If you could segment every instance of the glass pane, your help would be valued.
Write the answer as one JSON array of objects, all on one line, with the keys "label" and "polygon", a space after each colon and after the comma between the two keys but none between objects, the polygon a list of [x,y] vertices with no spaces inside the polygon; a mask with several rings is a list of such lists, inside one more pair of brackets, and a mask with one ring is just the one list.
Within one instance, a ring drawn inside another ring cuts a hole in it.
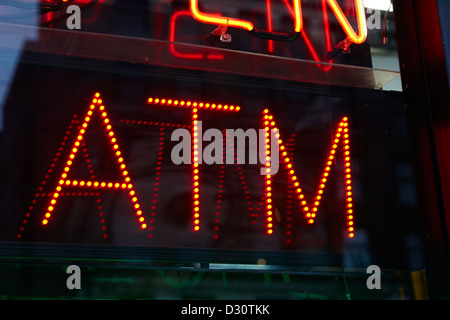
[{"label": "glass pane", "polygon": [[[188,1],[19,1],[2,6],[0,21],[1,112],[0,161],[2,168],[0,202],[0,257],[4,261],[0,274],[7,284],[0,295],[8,297],[108,297],[107,287],[115,287],[113,297],[154,298],[332,299],[411,298],[420,288],[414,278],[422,266],[415,188],[407,126],[399,78],[392,10],[363,2],[367,37],[361,44],[341,42],[348,38],[332,9],[331,1],[301,1],[303,29],[294,39],[285,39],[295,27],[293,15],[295,1],[197,1],[202,11],[253,23],[257,31],[198,22],[191,14]],[[59,267],[79,263],[90,279],[82,291],[67,291]],[[359,1],[337,1],[345,17],[359,35],[357,14]],[[383,288],[374,290],[367,286],[367,267],[377,265],[382,270]],[[143,275],[136,267],[151,271],[149,277],[157,284],[148,289],[130,284],[141,283]],[[39,279],[29,280],[32,273],[55,279],[43,290]],[[266,163],[276,171],[267,174]],[[21,265],[20,271],[12,271],[15,265]]]}]

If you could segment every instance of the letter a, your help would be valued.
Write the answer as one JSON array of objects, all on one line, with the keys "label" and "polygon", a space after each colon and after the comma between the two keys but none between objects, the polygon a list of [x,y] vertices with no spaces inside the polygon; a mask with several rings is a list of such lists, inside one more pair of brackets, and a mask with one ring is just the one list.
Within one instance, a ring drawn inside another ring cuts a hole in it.
[{"label": "letter a", "polygon": [[[124,158],[120,149],[105,108],[100,97],[100,93],[96,93],[82,124],[72,148],[60,177],[58,184],[53,193],[46,212],[42,221],[42,225],[46,225],[50,222],[61,192],[63,188],[68,187],[86,188],[95,190],[102,189],[115,189],[125,191],[130,197],[130,201],[140,224],[141,229],[147,228],[140,205],[127,170]],[[83,180],[69,179],[69,175],[79,151],[81,144],[84,139],[87,129],[95,112],[99,113],[104,126],[105,132],[109,140],[119,170],[123,179],[116,181],[92,181],[89,179]]]},{"label": "letter a", "polygon": [[369,276],[366,282],[367,288],[370,290],[377,289],[381,289],[381,271],[379,266],[375,265],[370,265],[367,269],[366,273],[374,273],[370,276]]},{"label": "letter a", "polygon": [[80,290],[81,288],[81,271],[78,265],[70,265],[67,269],[66,273],[71,275],[67,278],[66,285],[69,290],[71,290],[75,289]]},{"label": "letter a", "polygon": [[381,29],[381,14],[380,10],[372,10],[368,8],[366,11],[370,15],[367,20],[367,25],[368,29],[372,30],[375,29]]},{"label": "letter a", "polygon": [[72,15],[67,18],[66,25],[69,30],[73,30],[75,29],[80,30],[81,28],[81,11],[79,6],[77,5],[71,5],[67,8],[66,13]]},{"label": "letter a", "polygon": [[213,138],[213,142],[206,146],[203,152],[203,159],[206,164],[223,164],[223,139],[222,132],[218,129],[211,128],[205,131],[203,135],[204,141],[211,141]]},{"label": "letter a", "polygon": [[175,130],[174,130],[171,136],[171,141],[179,141],[177,145],[173,147],[171,154],[171,158],[172,162],[176,165],[183,164],[191,164],[191,133],[186,129],[180,128]]}]

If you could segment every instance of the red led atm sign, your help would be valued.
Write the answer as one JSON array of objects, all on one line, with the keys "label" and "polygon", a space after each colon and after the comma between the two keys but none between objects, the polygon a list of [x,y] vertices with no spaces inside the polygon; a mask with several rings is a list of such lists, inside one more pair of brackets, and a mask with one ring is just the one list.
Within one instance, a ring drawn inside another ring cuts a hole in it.
[{"label": "red led atm sign", "polygon": [[[56,216],[65,214],[57,210],[60,198],[70,196],[74,197],[91,196],[96,197],[99,219],[104,239],[108,237],[101,196],[105,192],[115,192],[128,200],[128,209],[130,216],[136,220],[136,227],[142,232],[148,232],[148,237],[153,238],[154,222],[160,189],[162,165],[162,154],[165,146],[164,137],[170,128],[174,133],[177,129],[189,131],[191,135],[190,144],[192,161],[188,164],[191,168],[192,185],[191,190],[191,220],[192,232],[202,232],[204,214],[215,214],[214,240],[218,238],[218,224],[222,202],[221,197],[225,175],[225,163],[220,163],[220,173],[217,178],[219,185],[216,207],[208,210],[202,205],[202,182],[200,178],[202,169],[206,164],[198,160],[201,151],[204,135],[200,130],[201,113],[205,112],[238,113],[243,109],[239,106],[200,101],[193,101],[164,97],[152,97],[147,100],[148,107],[154,109],[162,108],[168,111],[176,111],[185,110],[191,114],[191,122],[183,125],[166,122],[134,120],[130,122],[159,127],[159,140],[152,196],[144,198],[133,183],[133,172],[129,169],[127,157],[119,143],[120,139],[114,129],[105,104],[100,93],[96,93],[84,117],[74,117],[68,128],[61,144],[22,222],[17,237],[21,238],[32,214],[39,216],[41,227],[45,229]],[[295,168],[292,149],[279,133],[277,122],[270,109],[265,108],[260,116],[260,129],[263,134],[263,139],[259,139],[259,143],[263,145],[265,160],[264,165],[267,172],[259,176],[264,182],[263,199],[263,215],[255,215],[260,219],[264,219],[265,233],[270,236],[277,232],[274,205],[275,179],[276,173],[270,172],[274,159],[279,162],[275,166],[289,176],[288,185],[290,203],[296,200],[299,211],[291,213],[303,216],[310,225],[320,218],[318,214],[319,208],[326,195],[326,187],[337,163],[343,163],[345,195],[345,211],[347,236],[352,239],[355,235],[350,145],[349,119],[345,116],[338,122],[326,159],[323,159],[323,169],[313,197],[307,196],[302,188],[301,178]],[[119,178],[111,179],[101,179],[96,176],[89,154],[89,147],[84,137],[96,122],[91,121],[94,116],[101,120],[100,131],[106,138]],[[249,213],[255,210],[248,191],[249,186],[241,168],[238,164],[237,169],[243,193],[247,201]],[[89,175],[84,177],[75,177],[72,173],[80,163],[81,158],[89,168]],[[39,198],[44,198],[47,202],[42,212],[37,212],[36,203]],[[62,147],[68,143],[69,136],[74,136],[74,140],[64,155]],[[290,219],[286,219],[287,223],[285,230],[287,238],[293,227]],[[52,175],[57,175],[55,186],[47,183]],[[145,207],[151,209],[146,213],[143,203],[151,201],[150,205]],[[276,152],[280,157],[271,157]],[[120,121],[129,123],[129,119]],[[339,156],[343,161],[337,162]]]}]

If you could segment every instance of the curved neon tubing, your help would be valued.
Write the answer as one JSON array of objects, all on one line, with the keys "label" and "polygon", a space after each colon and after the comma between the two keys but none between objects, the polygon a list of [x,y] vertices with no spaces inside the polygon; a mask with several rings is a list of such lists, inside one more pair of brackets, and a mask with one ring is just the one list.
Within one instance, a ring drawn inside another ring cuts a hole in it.
[{"label": "curved neon tubing", "polygon": [[[365,16],[365,10],[363,0],[355,0],[355,5],[358,29],[359,33],[356,33],[336,0],[327,0],[330,7],[350,41],[357,44],[363,43],[367,37],[367,26]],[[202,13],[199,9],[198,4],[198,0],[190,0],[190,10],[193,17],[198,21],[215,25],[224,25],[244,29],[248,31],[254,31],[254,24],[247,20],[240,19],[211,14]],[[294,30],[295,33],[300,33],[303,29],[303,20],[300,0],[293,0],[293,7],[295,21]],[[272,32],[266,32],[269,34]]]},{"label": "curved neon tubing", "polygon": [[198,0],[190,0],[190,10],[192,15],[196,20],[201,22],[206,23],[217,25],[226,25],[231,27],[235,27],[243,29],[250,31],[254,29],[254,26],[252,22],[245,20],[215,15],[209,14],[205,14],[200,11],[198,5]]},{"label": "curved neon tubing", "polygon": [[355,7],[356,11],[359,34],[357,34],[342,11],[341,7],[337,4],[336,0],[327,0],[328,4],[329,4],[331,9],[335,15],[344,31],[349,39],[354,43],[359,44],[363,43],[367,37],[367,27],[365,15],[365,11],[364,7],[363,0],[355,0]]},{"label": "curved neon tubing", "polygon": [[[202,13],[199,9],[198,4],[198,0],[190,0],[190,11],[193,17],[198,21],[215,25],[226,25],[230,27],[234,27],[244,29],[248,31],[254,31],[254,24],[247,20],[221,16],[212,14],[208,14]],[[294,28],[293,32],[298,33],[302,32],[303,26],[303,22],[301,6],[300,0],[293,0],[294,14],[295,21]]]}]

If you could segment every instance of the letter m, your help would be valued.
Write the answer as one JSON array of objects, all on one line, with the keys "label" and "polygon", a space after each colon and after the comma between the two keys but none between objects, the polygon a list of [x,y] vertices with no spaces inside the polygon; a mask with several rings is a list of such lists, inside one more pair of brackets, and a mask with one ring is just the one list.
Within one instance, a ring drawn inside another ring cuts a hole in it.
[{"label": "letter m", "polygon": [[[242,164],[246,163],[246,155],[245,150],[246,138],[248,138],[249,154],[249,164],[257,164],[257,152],[254,148],[258,145],[257,134],[254,129],[247,129],[244,133],[244,129],[227,129],[226,132],[227,139],[226,152],[226,164],[234,164],[234,150],[236,152],[237,164]],[[236,150],[235,150],[235,146],[237,146]]]},{"label": "letter m", "polygon": [[[350,135],[347,117],[343,117],[337,127],[324,167],[313,203],[309,205],[304,194],[297,174],[293,165],[293,159],[289,158],[287,150],[280,135],[277,142],[280,154],[280,168],[284,165],[287,171],[294,190],[306,219],[309,224],[314,224],[318,209],[324,196],[324,192],[337,156],[338,146],[341,145],[343,159],[346,206],[347,236],[352,239],[355,235],[354,226],[354,212],[352,196],[352,181],[351,170],[350,147]],[[273,176],[265,175],[265,197],[266,219],[266,234],[273,234],[273,221],[272,184]],[[274,117],[270,114],[268,109],[264,109],[263,122],[266,130],[271,129],[277,130],[276,123]]]}]

